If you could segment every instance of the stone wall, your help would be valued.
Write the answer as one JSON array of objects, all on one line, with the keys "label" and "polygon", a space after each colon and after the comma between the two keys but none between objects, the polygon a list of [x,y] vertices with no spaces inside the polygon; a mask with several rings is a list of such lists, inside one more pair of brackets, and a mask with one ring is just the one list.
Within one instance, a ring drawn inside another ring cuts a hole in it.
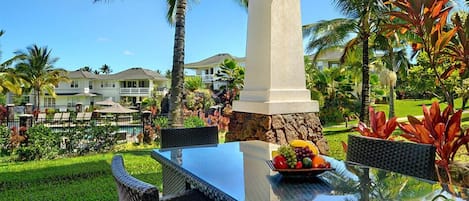
[{"label": "stone wall", "polygon": [[319,147],[321,153],[328,155],[329,147],[326,140],[323,135],[320,120],[315,113],[305,113],[287,114],[269,115],[238,112],[232,112],[230,116],[229,132],[226,135],[226,141],[262,140],[263,141],[279,144],[285,144],[294,139],[300,139],[312,141]]}]

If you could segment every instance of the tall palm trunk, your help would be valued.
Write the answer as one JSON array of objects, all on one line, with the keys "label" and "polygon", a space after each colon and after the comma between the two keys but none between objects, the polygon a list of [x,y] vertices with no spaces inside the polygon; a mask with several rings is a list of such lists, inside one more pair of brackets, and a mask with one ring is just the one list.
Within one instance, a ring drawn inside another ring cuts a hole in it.
[{"label": "tall palm trunk", "polygon": [[34,103],[36,108],[34,109],[40,111],[40,104],[39,91],[38,89],[34,89],[34,99],[35,103]]},{"label": "tall palm trunk", "polygon": [[183,98],[184,76],[184,57],[185,35],[185,19],[187,0],[177,0],[176,11],[176,18],[175,37],[173,55],[172,79],[171,84],[171,100],[169,116],[169,125],[175,128],[179,127],[183,127],[184,120],[183,117]]},{"label": "tall palm trunk", "polygon": [[368,109],[370,105],[370,95],[369,70],[369,66],[368,57],[369,59],[368,51],[369,47],[368,42],[368,35],[370,34],[364,33],[363,32],[362,38],[363,44],[362,63],[363,61],[362,68],[362,92],[360,116],[360,121],[366,124],[367,125],[369,125],[369,111]]},{"label": "tall palm trunk", "polygon": [[394,98],[394,87],[396,87],[392,84],[394,83],[390,83],[389,85],[390,89],[389,94],[390,92],[389,97],[389,119],[390,119],[395,116],[395,109],[394,109],[395,107],[394,102],[395,104],[394,100],[395,96]]}]

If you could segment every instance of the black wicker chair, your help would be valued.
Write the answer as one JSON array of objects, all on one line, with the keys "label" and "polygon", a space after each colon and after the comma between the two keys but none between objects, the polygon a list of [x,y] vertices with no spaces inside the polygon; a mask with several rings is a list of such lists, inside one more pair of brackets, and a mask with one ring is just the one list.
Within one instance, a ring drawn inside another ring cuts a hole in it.
[{"label": "black wicker chair", "polygon": [[435,147],[430,145],[412,143],[408,142],[386,140],[375,138],[361,136],[349,135],[348,138],[348,148],[346,157],[346,161],[350,163],[360,164],[392,171],[416,177],[436,181],[435,162]]},{"label": "black wicker chair", "polygon": [[156,201],[161,200],[172,201],[205,201],[210,199],[195,189],[184,191],[178,194],[164,196],[160,199],[158,189],[154,186],[145,182],[139,180],[128,174],[128,173],[125,169],[123,159],[121,155],[115,155],[112,160],[111,167],[113,176],[117,185],[117,189],[119,197],[119,201]]},{"label": "black wicker chair", "polygon": [[218,144],[218,127],[197,127],[195,128],[170,128],[161,130],[161,148],[165,148],[178,147],[198,145]]}]

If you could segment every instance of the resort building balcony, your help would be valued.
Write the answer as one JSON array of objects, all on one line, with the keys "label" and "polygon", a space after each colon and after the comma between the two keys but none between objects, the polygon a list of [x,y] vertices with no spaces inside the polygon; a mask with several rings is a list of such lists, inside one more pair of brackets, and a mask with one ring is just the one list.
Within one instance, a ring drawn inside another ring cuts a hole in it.
[{"label": "resort building balcony", "polygon": [[151,90],[149,89],[151,88],[120,88],[120,95],[150,95]]}]

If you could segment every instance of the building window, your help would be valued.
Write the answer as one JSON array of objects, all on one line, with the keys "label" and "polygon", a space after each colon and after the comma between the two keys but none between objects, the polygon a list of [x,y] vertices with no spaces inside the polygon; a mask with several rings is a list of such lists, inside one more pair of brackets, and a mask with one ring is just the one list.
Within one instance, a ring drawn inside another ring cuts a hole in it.
[{"label": "building window", "polygon": [[89,81],[89,89],[93,89],[92,81]]},{"label": "building window", "polygon": [[56,103],[56,99],[52,97],[44,97],[44,106],[47,107],[55,107]]},{"label": "building window", "polygon": [[115,87],[115,84],[113,82],[109,81],[102,81],[101,84],[101,88],[108,88]]},{"label": "building window", "polygon": [[145,81],[139,81],[139,87],[141,88],[145,87]]},{"label": "building window", "polygon": [[78,81],[73,80],[70,85],[71,88],[78,88]]}]

